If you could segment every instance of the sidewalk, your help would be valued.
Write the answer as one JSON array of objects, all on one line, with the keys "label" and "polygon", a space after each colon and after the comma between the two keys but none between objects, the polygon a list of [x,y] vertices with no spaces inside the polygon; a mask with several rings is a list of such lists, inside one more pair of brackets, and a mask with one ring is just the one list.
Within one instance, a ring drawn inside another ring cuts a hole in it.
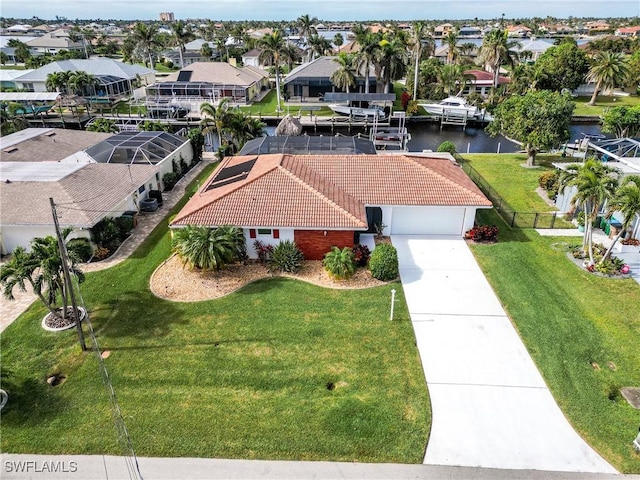
[{"label": "sidewalk", "polygon": [[[202,161],[189,171],[176,185],[173,190],[164,194],[164,202],[162,208],[154,212],[141,212],[138,218],[138,224],[131,234],[114,254],[104,261],[80,265],[80,269],[85,273],[103,270],[118,264],[127,259],[146,238],[149,234],[177,203],[184,195],[186,187],[204,168],[215,160],[214,154],[210,152],[204,152]],[[30,306],[37,297],[31,290],[22,293],[17,287],[14,291],[15,300],[11,301],[0,295],[0,332],[2,332]]]},{"label": "sidewalk", "polygon": [[[377,480],[382,479],[404,480],[417,479],[437,479],[460,480],[467,479],[490,480],[636,480],[640,477],[627,475],[573,473],[525,470],[510,470],[407,464],[377,464],[334,462],[238,460],[194,458],[149,458],[139,457],[138,461],[141,477],[146,480],[197,480],[201,479],[214,480],[259,479],[270,480],[343,479]],[[141,478],[130,471],[135,466],[124,457],[96,455],[59,455],[1,454],[0,477],[4,480],[60,480],[64,479],[79,480],[119,480]]]}]

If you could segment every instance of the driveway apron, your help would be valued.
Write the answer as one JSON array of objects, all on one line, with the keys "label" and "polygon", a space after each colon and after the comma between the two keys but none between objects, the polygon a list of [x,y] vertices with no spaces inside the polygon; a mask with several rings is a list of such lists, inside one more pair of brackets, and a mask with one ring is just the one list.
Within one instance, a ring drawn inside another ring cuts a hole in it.
[{"label": "driveway apron", "polygon": [[557,405],[535,365],[464,240],[458,237],[434,236],[392,236],[392,242],[398,251],[401,278],[431,399],[433,416],[432,427],[424,464],[579,472],[616,473],[615,469],[586,444],[570,425]]}]

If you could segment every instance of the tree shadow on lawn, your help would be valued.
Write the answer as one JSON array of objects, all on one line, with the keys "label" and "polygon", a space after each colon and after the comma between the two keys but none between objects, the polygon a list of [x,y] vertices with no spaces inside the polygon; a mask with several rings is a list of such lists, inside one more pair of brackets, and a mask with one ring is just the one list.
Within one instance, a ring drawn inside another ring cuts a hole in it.
[{"label": "tree shadow on lawn", "polygon": [[184,312],[173,302],[163,300],[154,296],[149,290],[125,292],[117,298],[109,300],[92,308],[90,312],[94,328],[99,336],[111,338],[132,338],[145,339],[163,337],[167,335],[173,330],[174,326],[187,324],[189,320],[184,316]]},{"label": "tree shadow on lawn", "polygon": [[45,379],[25,378],[17,382],[16,380],[3,382],[3,388],[9,393],[9,400],[2,412],[2,423],[6,426],[34,426],[51,420],[57,415],[66,411],[68,407],[66,399],[54,389],[62,387],[50,386]]}]

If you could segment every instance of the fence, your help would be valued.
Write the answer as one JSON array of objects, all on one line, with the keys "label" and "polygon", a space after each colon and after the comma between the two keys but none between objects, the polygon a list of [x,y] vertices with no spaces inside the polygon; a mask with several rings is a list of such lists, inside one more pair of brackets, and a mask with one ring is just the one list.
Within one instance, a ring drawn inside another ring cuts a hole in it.
[{"label": "fence", "polygon": [[[463,169],[472,180],[480,189],[492,202],[497,212],[502,216],[506,223],[512,227],[523,228],[536,228],[543,229],[562,228],[566,226],[562,213],[556,211],[550,212],[519,212],[514,210],[482,176],[479,172],[466,162],[460,162]],[[558,220],[559,225],[555,224]]]}]

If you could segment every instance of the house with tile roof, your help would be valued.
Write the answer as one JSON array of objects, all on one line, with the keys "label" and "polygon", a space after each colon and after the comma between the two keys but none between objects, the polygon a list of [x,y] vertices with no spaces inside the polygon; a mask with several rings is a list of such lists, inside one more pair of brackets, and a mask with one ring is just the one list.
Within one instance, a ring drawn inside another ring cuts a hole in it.
[{"label": "house with tile roof", "polygon": [[188,139],[163,132],[126,132],[115,134],[46,128],[30,128],[0,138],[0,203],[2,210],[0,217],[0,246],[2,255],[10,253],[18,246],[28,247],[32,238],[53,235],[54,229],[49,198],[60,206],[58,213],[61,227],[74,227],[73,237],[90,237],[90,229],[105,217],[116,217],[139,209],[139,202],[147,198],[150,191],[163,189],[163,175],[173,170],[174,159],[178,165],[181,159],[190,165],[194,153]]},{"label": "house with tile roof", "polygon": [[197,62],[169,75],[161,82],[156,83],[147,87],[147,94],[151,97],[160,97],[180,99],[185,98],[198,100],[215,101],[224,98],[229,98],[232,102],[246,103],[255,98],[261,91],[269,88],[269,76],[267,72],[256,67],[247,66],[239,68],[225,62]]},{"label": "house with tile roof", "polygon": [[255,257],[253,243],[257,240],[273,245],[283,240],[295,241],[307,259],[321,259],[333,246],[352,247],[359,233],[374,232],[381,226],[384,234],[424,234],[461,236],[473,226],[477,209],[493,207],[490,202],[449,154],[404,153],[389,155],[311,155],[273,154],[227,157],[171,222],[171,228],[199,225],[210,227],[233,225],[243,229],[249,254]]},{"label": "house with tile roof", "polygon": [[[488,96],[493,85],[493,73],[477,69],[473,69],[471,70],[466,70],[464,73],[469,79],[462,93],[466,95],[473,92],[478,93],[483,96]],[[498,80],[498,85],[502,85],[510,83],[510,78],[505,76],[499,75]]]},{"label": "house with tile roof", "polygon": [[55,61],[26,73],[14,80],[26,91],[43,92],[47,91],[46,83],[48,75],[55,72],[70,72],[83,71],[93,76],[98,82],[96,88],[96,96],[111,97],[117,97],[130,94],[138,83],[144,85],[153,83],[155,79],[155,72],[149,68],[117,61],[107,58],[97,59],[75,59]]},{"label": "house with tile roof", "polygon": [[56,54],[63,50],[84,52],[84,45],[82,41],[73,41],[70,37],[69,31],[63,29],[59,29],[44,34],[26,42],[28,47],[42,53]]},{"label": "house with tile roof", "polygon": [[632,37],[640,37],[640,26],[631,26],[627,27],[621,27],[615,30],[614,34],[617,36]]}]

